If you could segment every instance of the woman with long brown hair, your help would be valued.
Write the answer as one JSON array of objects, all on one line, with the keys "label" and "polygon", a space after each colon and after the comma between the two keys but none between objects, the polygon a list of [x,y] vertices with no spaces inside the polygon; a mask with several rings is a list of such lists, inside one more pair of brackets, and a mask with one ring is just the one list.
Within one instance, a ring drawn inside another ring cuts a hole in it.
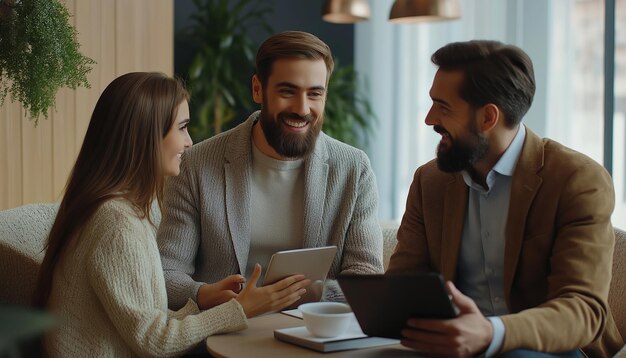
[{"label": "woman with long brown hair", "polygon": [[[167,310],[167,299],[161,262],[155,238],[157,210],[153,210],[155,202],[160,208],[165,177],[179,174],[179,167],[185,149],[193,145],[186,128],[189,121],[188,95],[180,82],[159,73],[138,73],[122,75],[108,85],[97,102],[80,152],[69,179],[56,219],[49,236],[45,257],[39,275],[35,303],[50,310],[59,317],[59,325],[45,337],[45,350],[49,356],[118,356],[140,355],[161,356],[183,354],[212,334],[239,330],[247,327],[247,318],[295,302],[304,292],[303,287],[310,282],[302,277],[276,286],[255,287],[261,271],[257,269],[247,285],[237,294],[239,285],[246,280],[240,275],[232,275],[214,286],[223,290],[221,297],[234,297],[202,313],[191,299],[181,310],[175,312]],[[297,281],[292,287],[284,288]]]}]

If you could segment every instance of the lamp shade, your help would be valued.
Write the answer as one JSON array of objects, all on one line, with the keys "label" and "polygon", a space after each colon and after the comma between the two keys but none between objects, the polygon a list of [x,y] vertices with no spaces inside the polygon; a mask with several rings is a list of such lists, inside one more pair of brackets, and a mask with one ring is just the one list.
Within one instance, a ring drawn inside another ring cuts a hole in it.
[{"label": "lamp shade", "polygon": [[370,8],[367,0],[326,0],[323,6],[322,15],[323,20],[334,23],[353,23],[365,20],[370,17]]},{"label": "lamp shade", "polygon": [[395,0],[390,12],[389,21],[396,23],[404,23],[434,21],[449,20],[460,18],[460,6],[458,0]]}]

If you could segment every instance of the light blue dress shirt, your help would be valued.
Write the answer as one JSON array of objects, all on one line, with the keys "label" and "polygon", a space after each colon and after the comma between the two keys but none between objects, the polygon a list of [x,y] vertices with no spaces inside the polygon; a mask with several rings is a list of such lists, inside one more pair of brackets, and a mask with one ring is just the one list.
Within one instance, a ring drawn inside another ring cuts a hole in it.
[{"label": "light blue dress shirt", "polygon": [[522,150],[526,132],[524,125],[520,124],[518,132],[507,149],[486,177],[487,189],[474,182],[467,171],[462,172],[463,178],[469,189],[469,195],[459,257],[457,266],[456,285],[460,291],[474,300],[480,310],[491,322],[494,329],[494,333],[492,341],[486,352],[487,357],[494,356],[500,349],[503,342],[505,330],[501,319],[497,316],[509,313],[504,297],[503,281],[505,236],[506,224],[508,213],[512,178],[517,162]]}]

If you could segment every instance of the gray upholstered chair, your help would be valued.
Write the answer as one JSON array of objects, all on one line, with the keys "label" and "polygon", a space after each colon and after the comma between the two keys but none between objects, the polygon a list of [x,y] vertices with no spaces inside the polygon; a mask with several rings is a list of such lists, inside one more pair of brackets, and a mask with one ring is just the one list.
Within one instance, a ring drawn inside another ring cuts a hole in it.
[{"label": "gray upholstered chair", "polygon": [[45,242],[54,221],[59,206],[55,202],[46,204],[31,204],[7,210],[0,211],[0,283],[0,304],[15,304],[26,305],[30,303],[34,288],[39,267],[43,259]]},{"label": "gray upholstered chair", "polygon": [[380,223],[383,234],[383,259],[384,269],[386,270],[388,267],[391,255],[392,255],[396,245],[397,241],[397,231],[399,227],[399,223],[392,221],[386,221]]},{"label": "gray upholstered chair", "polygon": [[[49,232],[55,220],[59,205],[58,203],[40,203],[38,204],[30,204],[0,212],[0,304],[29,305],[34,291],[38,271],[44,256],[44,249]],[[156,224],[160,222],[161,214],[156,202],[152,209],[152,216]]]},{"label": "gray upholstered chair", "polygon": [[[609,295],[609,305],[620,334],[626,339],[626,232],[615,227],[615,237],[616,241],[615,250],[613,258],[612,277],[611,285]],[[614,357],[626,358],[626,346]]]}]

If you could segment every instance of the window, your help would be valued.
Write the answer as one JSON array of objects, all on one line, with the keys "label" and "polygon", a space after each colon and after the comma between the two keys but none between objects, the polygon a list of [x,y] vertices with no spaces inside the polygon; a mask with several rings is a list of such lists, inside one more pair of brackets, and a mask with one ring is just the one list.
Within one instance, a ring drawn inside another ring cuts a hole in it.
[{"label": "window", "polygon": [[[381,200],[380,218],[396,220],[401,218],[413,173],[416,168],[434,157],[438,136],[423,122],[431,103],[428,93],[436,68],[430,62],[430,56],[435,50],[449,42],[476,39],[490,39],[518,45],[529,54],[534,63],[537,89],[533,105],[523,122],[540,136],[549,137],[585,154],[602,164],[604,156],[604,0],[504,0],[495,2],[490,0],[461,0],[463,17],[457,21],[408,25],[394,25],[386,20],[393,0],[371,1],[372,15],[370,21],[355,25],[356,49],[355,64],[359,72],[368,74],[370,95],[378,120],[368,152],[377,176]],[[613,175],[616,191],[616,207],[613,217],[614,226],[626,228],[626,84],[626,0],[616,0],[615,103],[613,161]]]},{"label": "window", "polygon": [[[604,70],[605,0],[556,0],[551,2],[551,25],[548,33],[551,39],[548,83],[549,81],[547,129],[546,135],[572,148],[588,155],[600,163],[604,163]],[[613,159],[612,172],[616,193],[616,203],[613,219],[614,226],[626,227],[626,209],[625,174],[626,150],[624,146],[625,136],[626,66],[626,0],[616,0],[616,7],[623,10],[616,10],[615,73],[615,110],[613,118]]]}]

